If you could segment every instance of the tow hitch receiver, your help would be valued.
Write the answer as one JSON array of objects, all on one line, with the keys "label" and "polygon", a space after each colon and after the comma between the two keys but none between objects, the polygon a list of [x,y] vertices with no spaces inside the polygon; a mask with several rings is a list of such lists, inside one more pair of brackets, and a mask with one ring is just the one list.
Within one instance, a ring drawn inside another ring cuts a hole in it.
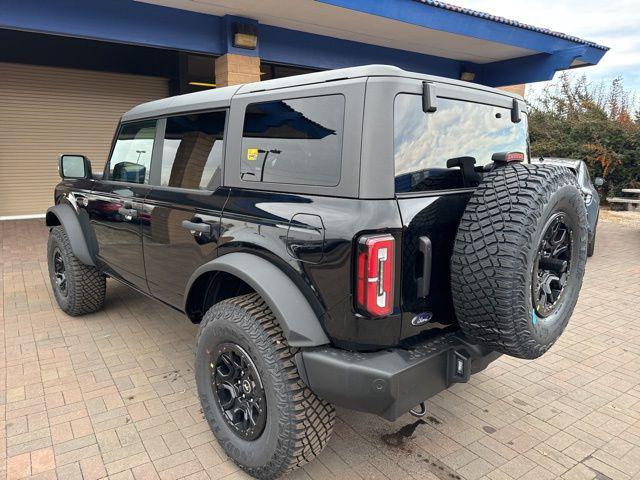
[{"label": "tow hitch receiver", "polygon": [[449,351],[448,362],[448,379],[449,383],[465,383],[469,381],[471,375],[470,360],[470,355],[463,349],[452,350]]}]

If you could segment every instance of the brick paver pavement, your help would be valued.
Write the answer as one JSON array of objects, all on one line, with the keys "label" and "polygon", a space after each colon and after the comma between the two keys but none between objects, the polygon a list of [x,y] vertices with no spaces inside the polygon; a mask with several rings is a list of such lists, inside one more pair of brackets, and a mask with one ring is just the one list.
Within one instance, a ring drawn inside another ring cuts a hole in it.
[{"label": "brick paver pavement", "polygon": [[[114,282],[109,283],[105,310],[82,318],[69,318],[54,305],[47,277],[45,255],[46,230],[40,221],[0,222],[0,291],[1,330],[0,431],[0,472],[11,478],[69,479],[219,479],[247,478],[221,451],[202,417],[193,379],[193,348],[196,329],[185,317]],[[456,386],[428,402],[429,415],[420,420],[407,415],[392,424],[366,414],[340,410],[333,438],[325,452],[315,461],[291,477],[301,479],[351,478],[374,479],[579,479],[640,479],[640,230],[601,221],[596,256],[589,261],[581,298],[567,331],[550,352],[534,362],[503,357],[467,384]]]}]

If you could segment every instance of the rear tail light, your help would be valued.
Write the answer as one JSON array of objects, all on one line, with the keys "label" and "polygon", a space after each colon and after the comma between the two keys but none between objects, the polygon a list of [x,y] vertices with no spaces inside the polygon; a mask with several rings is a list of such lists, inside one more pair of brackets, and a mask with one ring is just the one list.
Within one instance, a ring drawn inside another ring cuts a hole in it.
[{"label": "rear tail light", "polygon": [[374,316],[382,316],[391,314],[393,310],[393,297],[395,277],[395,239],[390,235],[367,235],[360,237],[358,242],[357,261],[356,296],[356,302],[359,309]]}]

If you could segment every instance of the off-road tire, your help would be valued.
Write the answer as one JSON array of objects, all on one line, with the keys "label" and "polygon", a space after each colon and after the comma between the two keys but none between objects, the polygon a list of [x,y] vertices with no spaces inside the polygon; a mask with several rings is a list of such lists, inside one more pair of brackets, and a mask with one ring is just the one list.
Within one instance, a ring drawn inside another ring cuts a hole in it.
[{"label": "off-road tire", "polygon": [[[50,230],[47,248],[48,269],[54,296],[61,309],[70,316],[77,316],[92,313],[98,311],[103,307],[106,290],[106,276],[92,266],[86,265],[79,261],[73,253],[70,241],[63,226],[55,226]],[[54,273],[53,258],[56,248],[60,251],[66,270],[66,296],[57,286]]]},{"label": "off-road tire", "polygon": [[[294,359],[297,349],[289,347],[280,326],[269,308],[259,295],[252,293],[223,301],[210,308],[200,324],[196,347],[196,383],[204,415],[219,443],[230,457],[248,474],[261,479],[274,479],[311,461],[322,451],[330,439],[335,419],[335,411],[332,405],[317,397],[301,379]],[[254,364],[263,383],[267,406],[267,418],[263,434],[253,441],[242,440],[231,428],[222,417],[221,408],[212,389],[211,353],[217,346],[225,342],[233,342],[247,352]]]},{"label": "off-road tire", "polygon": [[[574,175],[568,169],[558,166],[517,164],[503,167],[487,173],[469,201],[459,225],[451,261],[452,293],[456,316],[463,331],[471,340],[512,356],[529,359],[537,358],[550,348],[564,330],[576,304],[584,273],[588,241],[586,208]],[[532,296],[533,268],[545,224],[557,212],[563,213],[571,224],[573,241],[569,280],[554,312],[543,320],[535,315]]]}]

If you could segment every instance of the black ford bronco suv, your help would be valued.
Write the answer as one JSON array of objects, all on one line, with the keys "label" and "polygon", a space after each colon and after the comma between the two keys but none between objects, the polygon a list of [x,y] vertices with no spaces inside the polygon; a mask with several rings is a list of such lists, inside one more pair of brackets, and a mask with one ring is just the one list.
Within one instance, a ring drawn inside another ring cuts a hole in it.
[{"label": "black ford bronco suv", "polygon": [[259,478],[274,478],[315,458],[328,442],[334,421],[334,405],[372,413],[393,421],[410,410],[416,415],[424,413],[424,400],[480,371],[501,354],[533,360],[551,347],[567,325],[581,288],[587,253],[586,207],[574,173],[564,166],[530,163],[528,150],[527,107],[519,96],[475,84],[406,72],[393,66],[369,66],[317,73],[178,96],[139,105],[122,116],[104,172],[95,175],[84,155],[62,155],[59,166],[62,182],[55,188],[55,205],[47,211],[49,270],[55,296],[62,310],[72,316],[94,312],[103,306],[107,276],[181,311],[200,326],[196,346],[195,377],[204,414],[221,446],[245,471]]}]

